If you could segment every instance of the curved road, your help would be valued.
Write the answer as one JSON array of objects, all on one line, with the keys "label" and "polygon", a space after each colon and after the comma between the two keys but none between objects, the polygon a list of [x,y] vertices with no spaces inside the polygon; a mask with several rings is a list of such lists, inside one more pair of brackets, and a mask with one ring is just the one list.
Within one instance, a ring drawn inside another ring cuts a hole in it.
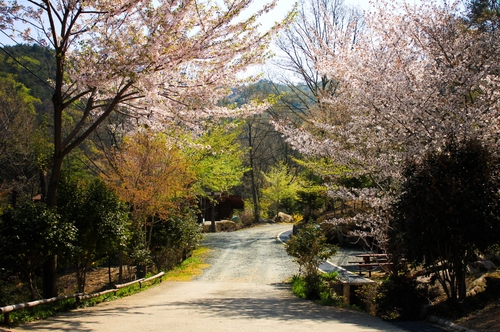
[{"label": "curved road", "polygon": [[276,240],[276,236],[283,231],[290,229],[290,225],[268,225],[231,233],[208,234],[204,243],[214,249],[209,262],[211,266],[202,276],[190,282],[165,282],[136,295],[101,304],[95,307],[77,310],[42,321],[26,324],[11,330],[16,331],[177,331],[215,332],[230,331],[244,332],[249,331],[340,331],[344,332],[361,331],[403,331],[398,328],[379,319],[363,313],[349,310],[315,305],[309,301],[298,299],[292,295],[289,288],[283,281],[299,271],[297,267],[287,255],[281,243]]}]

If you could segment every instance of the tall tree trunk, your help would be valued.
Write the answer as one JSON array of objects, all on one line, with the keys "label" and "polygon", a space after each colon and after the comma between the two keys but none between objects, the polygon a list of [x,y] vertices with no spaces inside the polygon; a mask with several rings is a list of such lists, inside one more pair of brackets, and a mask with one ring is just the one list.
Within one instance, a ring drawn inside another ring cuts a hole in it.
[{"label": "tall tree trunk", "polygon": [[215,214],[215,205],[214,200],[211,200],[211,232],[216,232]]},{"label": "tall tree trunk", "polygon": [[124,251],[120,250],[119,257],[119,274],[118,283],[121,284],[123,283],[123,252]]},{"label": "tall tree trunk", "polygon": [[457,278],[458,298],[459,303],[463,303],[465,301],[466,295],[466,269],[465,267],[461,267],[461,269],[456,273],[458,273]]},{"label": "tall tree trunk", "polygon": [[252,200],[253,206],[254,222],[257,223],[260,221],[260,208],[259,204],[258,190],[255,177],[255,173],[253,169],[253,165],[250,171],[251,180],[251,184]]},{"label": "tall tree trunk", "polygon": [[[52,255],[43,263],[43,294],[44,298],[56,297],[58,295],[57,284],[57,255]],[[60,151],[55,150],[53,160],[52,170],[51,174],[45,203],[50,207],[55,208],[57,205],[57,191],[61,173],[63,156]]]},{"label": "tall tree trunk", "polygon": [[[52,99],[54,107],[54,152],[52,158],[52,167],[49,180],[47,195],[45,202],[48,207],[56,208],[57,204],[57,193],[61,172],[64,155],[63,156],[62,133],[62,123],[63,101],[62,93],[64,65],[62,57],[56,57],[56,87]],[[57,256],[53,255],[46,260],[43,265],[43,294],[45,298],[55,297],[58,295],[57,286]]]},{"label": "tall tree trunk", "polygon": [[155,218],[153,215],[151,218],[151,224],[147,233],[146,244],[146,249],[147,249],[149,253],[149,250],[151,245],[152,237],[153,228],[155,223]]},{"label": "tall tree trunk", "polygon": [[43,294],[44,298],[56,297],[58,292],[57,291],[57,255],[53,255],[48,257],[46,261],[44,262],[43,267],[43,273],[42,277],[43,281]]},{"label": "tall tree trunk", "polygon": [[39,170],[39,177],[40,185],[39,183],[40,188],[39,188],[42,202],[46,201],[47,191],[46,179],[46,175],[43,169],[41,167]]},{"label": "tall tree trunk", "polygon": [[90,268],[90,260],[85,258],[84,258],[79,262],[77,262],[77,274],[78,292],[82,294],[85,290],[86,282],[86,275]]},{"label": "tall tree trunk", "polygon": [[30,267],[32,266],[26,266],[27,270],[25,270],[25,276],[27,284],[28,289],[29,287],[30,295],[30,300],[33,301],[37,299],[38,291],[37,293],[36,281],[36,277],[35,273],[31,272],[34,270]]},{"label": "tall tree trunk", "polygon": [[253,143],[252,128],[251,124],[248,124],[248,144],[250,148],[249,155],[250,169],[251,185],[252,201],[253,205],[254,223],[258,223],[260,220],[260,210],[258,193],[258,189],[256,181],[255,172],[255,161],[253,149]]},{"label": "tall tree trunk", "polygon": [[109,284],[109,288],[112,288],[113,284],[112,286],[112,281],[111,264],[111,258],[109,254],[108,257],[108,276]]}]

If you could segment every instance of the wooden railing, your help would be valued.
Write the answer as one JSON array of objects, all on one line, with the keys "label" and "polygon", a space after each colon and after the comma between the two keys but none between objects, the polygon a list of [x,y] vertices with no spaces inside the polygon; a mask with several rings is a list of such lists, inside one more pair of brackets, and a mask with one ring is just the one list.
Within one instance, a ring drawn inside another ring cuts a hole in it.
[{"label": "wooden railing", "polygon": [[134,284],[139,283],[141,289],[143,284],[144,283],[155,279],[160,278],[160,282],[162,281],[161,277],[166,273],[162,272],[157,274],[148,278],[144,278],[138,279],[134,281],[122,284],[115,285],[113,289],[106,290],[101,292],[89,294],[81,293],[70,295],[62,296],[22,303],[0,307],[0,314],[4,314],[4,325],[10,326],[11,324],[10,313],[16,311],[44,304],[55,302],[72,298],[75,298],[78,304],[81,300],[88,299],[98,297],[110,293],[116,293],[120,289]]}]

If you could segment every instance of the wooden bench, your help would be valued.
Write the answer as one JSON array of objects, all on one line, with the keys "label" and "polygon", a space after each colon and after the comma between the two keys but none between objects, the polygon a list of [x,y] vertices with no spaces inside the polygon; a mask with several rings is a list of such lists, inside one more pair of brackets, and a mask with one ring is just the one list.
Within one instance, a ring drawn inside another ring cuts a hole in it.
[{"label": "wooden bench", "polygon": [[372,271],[375,270],[376,267],[380,267],[380,268],[385,270],[386,267],[392,264],[393,263],[374,263],[354,262],[348,262],[351,263],[355,263],[359,270],[359,275],[362,275],[363,271],[367,271],[368,273],[368,277],[372,278],[371,277],[372,275]]},{"label": "wooden bench", "polygon": [[363,269],[367,271],[369,275],[370,278],[371,276],[371,272],[377,267],[383,268],[383,265],[388,265],[388,263],[381,264],[377,263],[360,263],[359,265],[358,263],[359,273],[361,276],[362,272]]},{"label": "wooden bench", "polygon": [[356,264],[359,270],[359,275],[362,275],[362,270],[368,271],[370,277],[371,277],[371,273],[377,266],[383,269],[392,263],[389,262],[389,258],[387,254],[366,253],[364,254],[355,255],[363,260],[361,261],[349,262],[347,263]]}]

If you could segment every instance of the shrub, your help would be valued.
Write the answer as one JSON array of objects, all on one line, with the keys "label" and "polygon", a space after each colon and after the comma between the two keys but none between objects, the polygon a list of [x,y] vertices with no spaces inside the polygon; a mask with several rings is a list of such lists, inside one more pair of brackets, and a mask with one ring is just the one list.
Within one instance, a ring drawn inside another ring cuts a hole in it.
[{"label": "shrub", "polygon": [[334,271],[333,272],[322,274],[320,277],[321,282],[320,284],[319,291],[320,303],[324,305],[339,305],[342,301],[342,296],[338,295],[342,293],[342,284],[338,277],[338,272]]},{"label": "shrub", "polygon": [[337,250],[337,247],[327,243],[326,239],[319,225],[311,223],[306,223],[292,238],[286,242],[286,250],[289,255],[295,258],[305,276],[313,281],[317,277],[318,273],[317,266],[323,261],[335,254]]},{"label": "shrub", "polygon": [[483,252],[490,246],[497,243],[500,230],[500,173],[498,167],[499,160],[498,155],[493,148],[476,139],[470,139],[459,142],[451,140],[439,151],[430,151],[420,160],[408,161],[404,174],[405,180],[402,186],[402,192],[392,209],[392,218],[389,229],[390,250],[393,254],[404,255],[409,264],[431,270],[433,278],[439,282],[450,300],[455,301],[465,299],[465,277],[466,265],[475,260],[475,252]]},{"label": "shrub", "polygon": [[[242,226],[244,227],[248,227],[252,225],[254,221],[254,215],[252,211],[248,209],[246,209],[246,210],[238,215],[238,221],[241,222]],[[247,204],[247,202],[244,203]]]},{"label": "shrub", "polygon": [[338,305],[341,301],[341,297],[339,294],[341,284],[338,278],[338,272],[333,272],[331,273],[312,276],[305,276],[297,275],[293,276],[291,281],[293,294],[300,298],[312,300],[318,300],[319,303],[323,305]]},{"label": "shrub", "polygon": [[415,279],[402,275],[392,275],[380,285],[378,291],[379,295],[376,301],[377,305],[377,315],[385,319],[393,319],[410,320],[419,318],[422,306],[427,303],[427,301],[423,291],[419,288],[418,283]]}]

